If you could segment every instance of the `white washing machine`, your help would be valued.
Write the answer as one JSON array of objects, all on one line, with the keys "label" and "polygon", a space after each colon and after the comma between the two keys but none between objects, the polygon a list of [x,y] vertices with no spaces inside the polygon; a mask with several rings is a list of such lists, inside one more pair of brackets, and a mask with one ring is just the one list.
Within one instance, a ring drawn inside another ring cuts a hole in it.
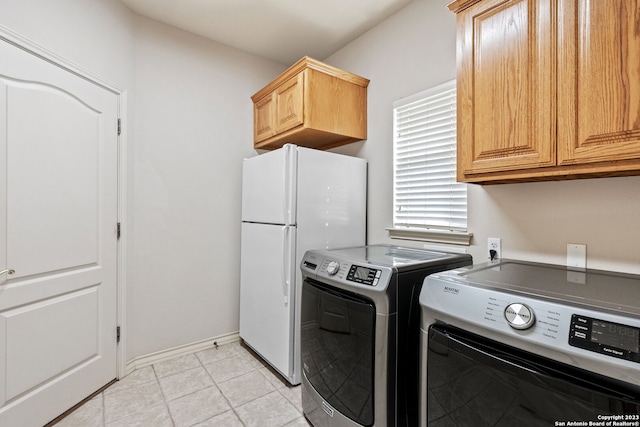
[{"label": "white washing machine", "polygon": [[433,427],[448,426],[601,426],[640,426],[640,276],[593,270],[572,270],[562,266],[507,260],[434,274],[426,278],[420,297],[422,318],[421,349],[420,425]]}]

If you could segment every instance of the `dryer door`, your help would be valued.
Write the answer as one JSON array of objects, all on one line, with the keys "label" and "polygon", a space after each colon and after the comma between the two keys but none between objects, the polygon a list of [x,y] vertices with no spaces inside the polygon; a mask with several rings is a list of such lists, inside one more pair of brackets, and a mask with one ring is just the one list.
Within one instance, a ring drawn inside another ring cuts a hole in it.
[{"label": "dryer door", "polygon": [[[375,320],[376,316],[374,303],[364,297],[318,283],[304,280],[302,293],[301,346],[303,374],[323,400],[345,416],[362,425],[368,426],[374,423],[374,360]],[[305,415],[313,417],[314,412],[305,410]]]}]

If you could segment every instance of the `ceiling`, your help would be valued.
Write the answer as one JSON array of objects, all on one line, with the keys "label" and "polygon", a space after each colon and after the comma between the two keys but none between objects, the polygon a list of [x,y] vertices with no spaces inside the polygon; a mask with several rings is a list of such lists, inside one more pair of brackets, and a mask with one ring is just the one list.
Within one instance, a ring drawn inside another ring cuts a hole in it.
[{"label": "ceiling", "polygon": [[136,13],[253,54],[269,58],[284,65],[290,65],[305,55],[323,60],[409,3],[414,0],[136,0],[120,0]]}]

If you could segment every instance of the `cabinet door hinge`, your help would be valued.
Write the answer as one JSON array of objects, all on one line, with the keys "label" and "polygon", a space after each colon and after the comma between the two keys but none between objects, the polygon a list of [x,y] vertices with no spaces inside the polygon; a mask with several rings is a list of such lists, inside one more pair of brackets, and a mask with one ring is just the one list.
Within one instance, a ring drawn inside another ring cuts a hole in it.
[{"label": "cabinet door hinge", "polygon": [[120,341],[120,334],[121,334],[120,330],[121,330],[120,326],[117,326],[116,331],[116,339],[118,344]]},{"label": "cabinet door hinge", "polygon": [[121,236],[121,224],[119,221],[117,224],[117,238],[118,240]]},{"label": "cabinet door hinge", "polygon": [[119,117],[117,120],[117,135],[120,136],[121,134],[121,120]]}]

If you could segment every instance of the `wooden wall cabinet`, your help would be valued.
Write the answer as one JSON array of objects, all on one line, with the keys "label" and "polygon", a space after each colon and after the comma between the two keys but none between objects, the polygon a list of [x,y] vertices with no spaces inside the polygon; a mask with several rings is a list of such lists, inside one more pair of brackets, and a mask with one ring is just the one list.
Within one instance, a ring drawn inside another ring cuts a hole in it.
[{"label": "wooden wall cabinet", "polygon": [[458,150],[458,181],[492,183],[634,175],[640,175],[640,0],[458,0],[449,5],[457,20]]},{"label": "wooden wall cabinet", "polygon": [[287,143],[318,149],[326,149],[366,139],[367,135],[367,88],[369,80],[328,65],[307,56],[302,59],[278,76],[275,80],[252,96],[254,104],[254,148],[271,150],[278,148]]}]

